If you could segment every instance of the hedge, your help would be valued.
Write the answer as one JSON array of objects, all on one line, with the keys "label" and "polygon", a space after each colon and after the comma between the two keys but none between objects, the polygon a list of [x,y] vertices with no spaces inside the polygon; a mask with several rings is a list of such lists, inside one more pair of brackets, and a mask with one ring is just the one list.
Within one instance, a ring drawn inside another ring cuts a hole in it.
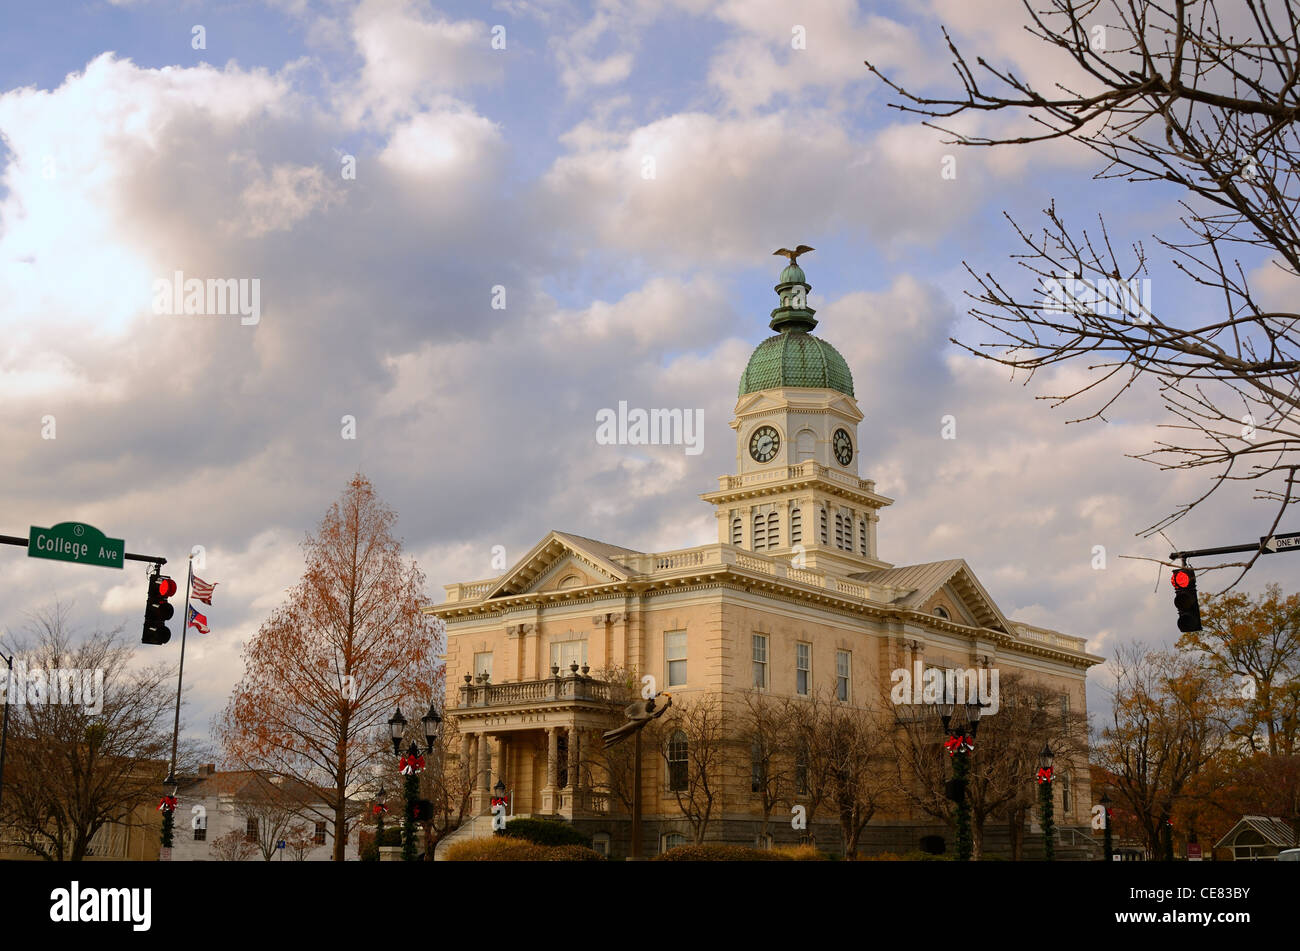
[{"label": "hedge", "polygon": [[739,846],[716,844],[686,845],[674,847],[652,858],[651,861],[790,861],[792,856],[773,850],[761,850]]},{"label": "hedge", "polygon": [[546,846],[558,846],[571,845],[580,846],[590,849],[592,845],[591,839],[566,822],[526,817],[520,817],[508,821],[504,830],[495,833],[500,836],[525,840],[534,844]]},{"label": "hedge", "polygon": [[576,845],[546,846],[508,837],[494,836],[456,842],[447,848],[446,861],[603,861],[602,857],[593,850]]}]

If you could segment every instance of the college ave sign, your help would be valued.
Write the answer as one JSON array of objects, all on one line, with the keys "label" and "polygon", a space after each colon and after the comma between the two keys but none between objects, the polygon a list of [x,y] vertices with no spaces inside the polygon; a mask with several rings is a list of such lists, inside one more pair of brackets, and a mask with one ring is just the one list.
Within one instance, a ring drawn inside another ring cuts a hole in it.
[{"label": "college ave sign", "polygon": [[124,568],[124,540],[107,537],[95,527],[83,523],[63,522],[50,528],[30,527],[28,543],[28,556],[33,557],[75,562],[103,567]]}]

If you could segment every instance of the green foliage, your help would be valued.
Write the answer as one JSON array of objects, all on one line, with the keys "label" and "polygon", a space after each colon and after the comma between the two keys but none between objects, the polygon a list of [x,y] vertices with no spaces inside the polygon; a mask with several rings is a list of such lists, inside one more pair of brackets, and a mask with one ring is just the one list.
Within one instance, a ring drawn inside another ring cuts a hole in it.
[{"label": "green foliage", "polygon": [[775,850],[761,850],[733,845],[711,844],[702,845],[684,845],[673,848],[652,858],[651,861],[792,861],[792,856]]},{"label": "green foliage", "polygon": [[566,822],[528,817],[518,817],[507,822],[505,829],[496,833],[500,836],[518,839],[544,846],[563,846],[567,845],[580,846],[590,849],[592,845],[591,839]]}]

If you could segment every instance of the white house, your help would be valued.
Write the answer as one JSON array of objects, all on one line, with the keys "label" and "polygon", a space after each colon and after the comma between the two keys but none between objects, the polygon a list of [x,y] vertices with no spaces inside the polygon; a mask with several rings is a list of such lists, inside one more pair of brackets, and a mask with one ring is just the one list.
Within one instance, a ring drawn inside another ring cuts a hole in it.
[{"label": "white house", "polygon": [[[325,804],[319,791],[294,779],[263,770],[217,771],[214,764],[200,766],[197,777],[179,786],[172,854],[172,861],[330,861],[333,856],[333,833],[332,812]],[[354,829],[344,854],[347,860],[359,860],[358,839]]]}]

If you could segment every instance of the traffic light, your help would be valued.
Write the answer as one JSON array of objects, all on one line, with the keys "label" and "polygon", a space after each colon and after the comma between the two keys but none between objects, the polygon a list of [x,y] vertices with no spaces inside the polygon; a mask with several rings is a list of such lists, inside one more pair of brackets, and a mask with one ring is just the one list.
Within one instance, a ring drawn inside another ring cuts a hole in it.
[{"label": "traffic light", "polygon": [[166,600],[177,592],[177,585],[173,579],[155,572],[150,578],[143,633],[142,644],[161,645],[170,641],[171,633],[166,623],[174,615],[174,607]]},{"label": "traffic light", "polygon": [[1202,630],[1194,569],[1185,566],[1174,570],[1170,581],[1175,589],[1174,604],[1178,614],[1178,629],[1182,632],[1193,632]]}]

